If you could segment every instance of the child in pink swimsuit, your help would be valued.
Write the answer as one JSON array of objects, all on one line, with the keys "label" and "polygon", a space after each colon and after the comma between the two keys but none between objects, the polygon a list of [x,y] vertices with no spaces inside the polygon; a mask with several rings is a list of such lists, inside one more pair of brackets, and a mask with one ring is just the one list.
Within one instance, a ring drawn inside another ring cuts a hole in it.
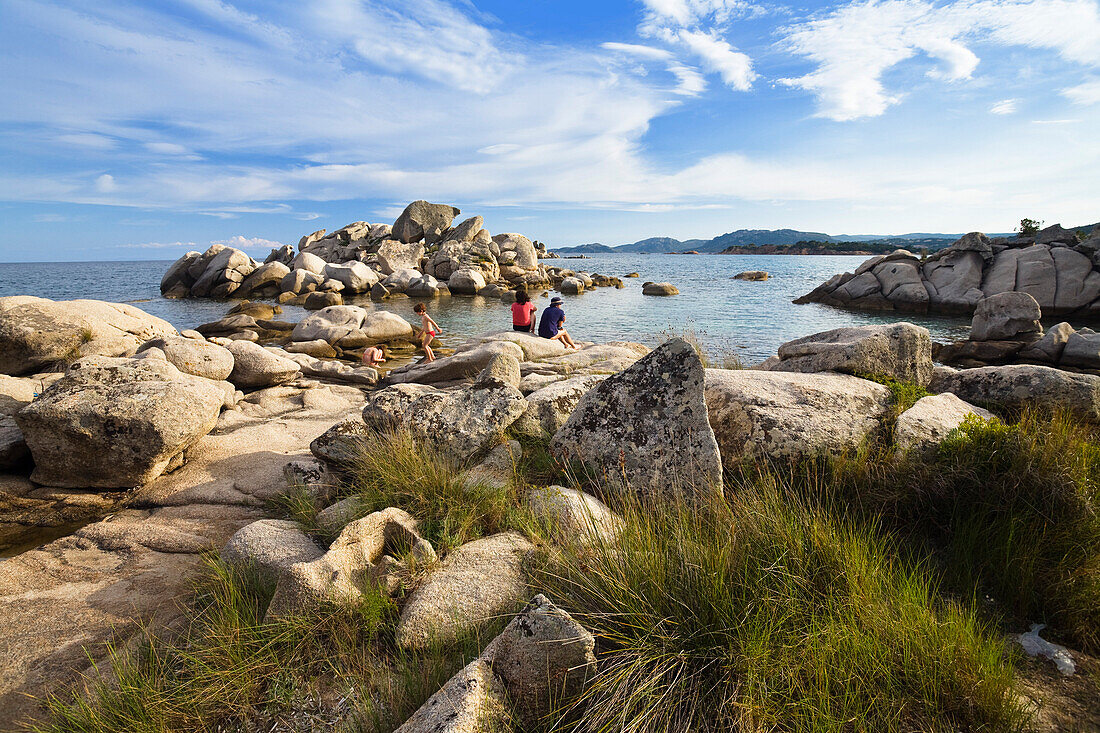
[{"label": "child in pink swimsuit", "polygon": [[443,330],[428,315],[424,303],[418,303],[414,308],[414,313],[421,316],[422,320],[422,336],[421,341],[422,347],[426,355],[426,361],[431,362],[435,360],[434,354],[430,347],[431,341]]}]

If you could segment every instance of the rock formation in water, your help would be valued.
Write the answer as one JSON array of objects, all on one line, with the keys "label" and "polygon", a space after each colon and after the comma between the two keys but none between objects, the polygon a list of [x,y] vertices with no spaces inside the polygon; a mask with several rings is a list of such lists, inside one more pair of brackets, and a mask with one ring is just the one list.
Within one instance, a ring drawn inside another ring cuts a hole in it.
[{"label": "rock formation in water", "polygon": [[450,294],[504,296],[521,287],[533,289],[561,286],[563,292],[576,293],[597,286],[623,287],[620,279],[547,266],[539,261],[551,256],[543,244],[516,233],[489,235],[479,215],[454,224],[460,210],[452,206],[415,200],[392,225],[355,222],[329,234],[324,229],[300,238],[297,254],[289,244],[273,250],[261,264],[242,251],[216,244],[203,253],[189,252],[169,267],[161,282],[161,293],[167,297],[189,297],[275,299],[315,309],[342,304],[344,296],[367,295],[377,301],[396,294],[425,299]]},{"label": "rock formation in water", "polygon": [[923,259],[904,249],[868,259],[853,272],[836,275],[809,293],[797,299],[794,303],[818,303],[863,310],[952,313],[971,313],[983,298],[1005,292],[1019,292],[1031,295],[1047,315],[1073,315],[1100,319],[1100,225],[1071,231],[1054,224],[1031,237],[991,238],[978,232],[969,233],[948,247]]}]

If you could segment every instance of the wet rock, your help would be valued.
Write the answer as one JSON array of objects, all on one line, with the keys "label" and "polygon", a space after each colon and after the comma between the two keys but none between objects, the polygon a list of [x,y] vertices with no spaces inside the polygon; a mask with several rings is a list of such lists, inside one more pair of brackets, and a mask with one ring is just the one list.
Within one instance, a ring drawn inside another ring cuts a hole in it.
[{"label": "wet rock", "polygon": [[679,294],[679,290],[673,284],[666,282],[658,283],[647,283],[643,285],[643,295],[660,296],[670,296]]},{"label": "wet rock", "polygon": [[[739,273],[730,279],[749,281],[766,281],[769,277],[769,273],[765,271],[761,271],[746,271]],[[633,273],[632,275],[628,275],[628,278],[632,276],[637,277],[637,273]]]},{"label": "wet rock", "polygon": [[641,494],[658,495],[681,490],[691,492],[722,488],[721,460],[714,434],[707,419],[707,405],[704,395],[704,370],[698,355],[690,345],[680,339],[672,339],[622,372],[612,375],[585,394],[564,424],[554,435],[551,446],[554,455],[567,460],[580,460],[605,472],[612,485],[624,486]]}]

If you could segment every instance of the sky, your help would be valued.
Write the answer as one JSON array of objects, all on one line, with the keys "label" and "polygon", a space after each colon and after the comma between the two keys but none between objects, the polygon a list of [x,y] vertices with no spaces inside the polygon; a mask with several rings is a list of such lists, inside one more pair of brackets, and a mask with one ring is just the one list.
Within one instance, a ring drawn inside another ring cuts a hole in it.
[{"label": "sky", "polygon": [[453,204],[466,215],[481,214],[490,232],[520,232],[556,247],[598,242],[615,245],[651,236],[706,238],[740,228],[791,228],[835,234],[1009,231],[1024,217],[1078,226],[1100,219],[1100,0],[865,0],[787,4],[762,0],[133,0],[3,0],[0,14],[0,261],[171,259],[220,241],[262,258],[271,247],[357,220],[391,223],[414,198]]}]

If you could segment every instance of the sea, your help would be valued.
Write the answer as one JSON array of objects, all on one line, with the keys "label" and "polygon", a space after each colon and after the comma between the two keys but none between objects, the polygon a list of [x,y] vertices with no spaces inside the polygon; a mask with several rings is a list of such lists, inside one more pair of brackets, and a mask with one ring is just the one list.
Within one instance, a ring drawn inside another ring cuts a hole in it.
[{"label": "sea", "polygon": [[[856,269],[866,256],[614,254],[594,254],[587,259],[546,260],[547,264],[623,278],[626,288],[599,288],[574,296],[564,296],[568,330],[576,341],[637,341],[653,346],[673,335],[691,334],[718,363],[733,354],[748,366],[775,354],[781,344],[801,336],[845,326],[909,321],[930,329],[934,341],[950,341],[968,337],[969,318],[854,312],[817,304],[795,305],[791,302],[835,274]],[[165,299],[160,296],[158,283],[172,261],[138,261],[132,262],[0,263],[0,296],[33,295],[57,300],[83,298],[129,303],[168,321],[181,330],[220,319],[233,303],[194,299]],[[510,328],[510,308],[494,298],[451,296],[428,302],[429,312],[442,328],[443,345],[456,345],[469,336]],[[403,299],[373,303],[367,298],[345,302],[394,312],[413,322],[418,320],[411,311],[417,300]],[[642,296],[642,282],[672,282],[681,292],[675,297]],[[745,270],[764,270],[770,273],[768,281],[739,281],[731,278]],[[309,314],[304,309],[284,305],[281,320],[297,321]],[[541,310],[556,293],[548,292],[533,299]],[[636,271],[639,278],[622,277]]]}]

